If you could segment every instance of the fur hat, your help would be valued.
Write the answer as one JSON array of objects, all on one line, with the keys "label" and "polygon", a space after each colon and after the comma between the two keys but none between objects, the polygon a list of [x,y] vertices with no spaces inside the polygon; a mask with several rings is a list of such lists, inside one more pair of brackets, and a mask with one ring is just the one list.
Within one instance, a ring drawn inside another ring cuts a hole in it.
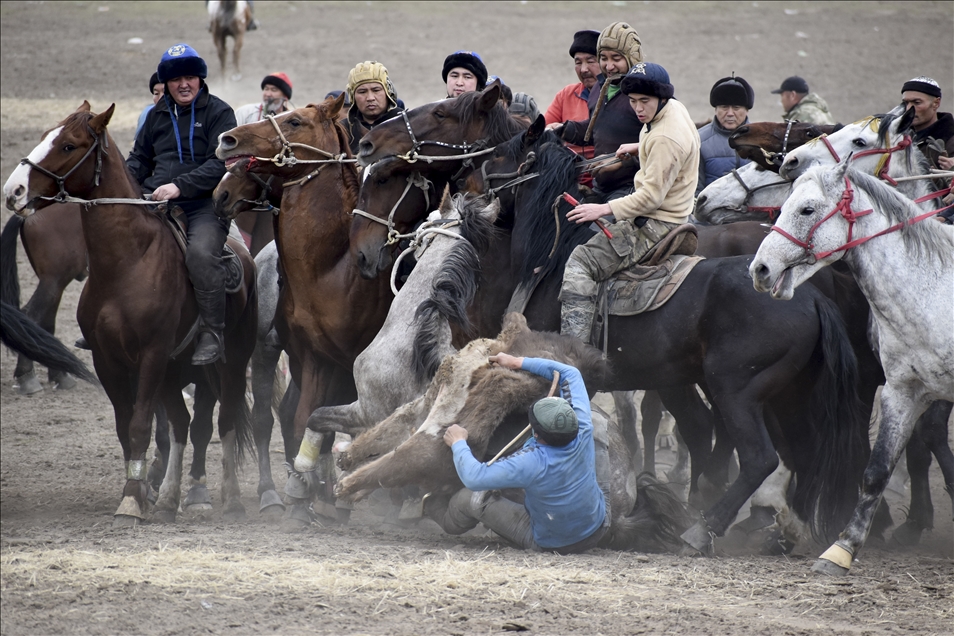
[{"label": "fur hat", "polygon": [[158,74],[154,72],[149,79],[149,83],[148,88],[150,95],[153,93],[153,87],[157,84],[163,83],[158,80]]},{"label": "fur hat", "polygon": [[596,56],[597,54],[597,44],[601,33],[594,30],[582,30],[575,33],[573,37],[573,42],[569,50],[569,56],[573,57],[580,52]]},{"label": "fur hat", "polygon": [[565,446],[577,437],[579,427],[577,415],[571,406],[565,399],[557,397],[547,397],[537,401],[529,407],[528,413],[532,430],[546,443],[553,446]]},{"label": "fur hat", "polygon": [[654,63],[645,63],[641,62],[634,65],[622,80],[620,87],[624,94],[636,93],[653,96],[663,99],[668,99],[674,97],[674,88],[670,81],[668,73],[662,66]]},{"label": "fur hat", "polygon": [[713,86],[710,92],[710,104],[712,107],[723,106],[743,106],[748,109],[752,109],[754,105],[754,91],[747,81],[740,77],[737,77],[733,76],[720,79]]},{"label": "fur hat", "polygon": [[919,76],[904,83],[901,92],[912,91],[920,92],[936,98],[942,97],[942,92],[938,82],[929,77],[923,76]]},{"label": "fur hat", "polygon": [[354,96],[356,89],[363,84],[373,82],[379,83],[385,90],[390,106],[384,110],[389,110],[397,105],[397,95],[393,85],[390,81],[387,68],[382,64],[375,61],[365,61],[355,66],[349,73],[346,89],[349,103],[355,104]]},{"label": "fur hat", "polygon": [[628,61],[630,68],[643,60],[640,37],[637,31],[627,23],[621,22],[615,22],[604,29],[599,36],[597,48],[598,52],[609,50],[617,51]]},{"label": "fur hat", "polygon": [[477,77],[477,85],[476,90],[481,91],[486,87],[488,75],[488,71],[480,56],[476,52],[470,51],[456,51],[445,58],[442,73],[442,79],[446,83],[449,72],[454,68],[464,68],[472,72]]},{"label": "fur hat", "polygon": [[166,83],[172,79],[187,76],[193,76],[205,79],[208,73],[207,64],[189,44],[180,43],[169,48],[163,55],[157,69],[157,76],[159,81]]},{"label": "fur hat", "polygon": [[261,83],[261,87],[263,90],[266,84],[270,84],[278,88],[284,95],[286,99],[291,99],[293,86],[291,81],[287,74],[280,72],[275,72],[266,76]]}]

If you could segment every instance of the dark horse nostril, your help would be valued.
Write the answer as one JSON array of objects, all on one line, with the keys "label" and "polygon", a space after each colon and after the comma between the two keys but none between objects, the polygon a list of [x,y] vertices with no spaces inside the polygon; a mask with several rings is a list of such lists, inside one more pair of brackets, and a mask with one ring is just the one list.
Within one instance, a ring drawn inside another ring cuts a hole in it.
[{"label": "dark horse nostril", "polygon": [[706,195],[701,195],[697,198],[696,202],[696,206],[697,208],[703,205],[707,199]]},{"label": "dark horse nostril", "polygon": [[233,136],[229,135],[223,135],[220,139],[220,147],[224,149],[230,149],[236,147],[236,140]]},{"label": "dark horse nostril", "polygon": [[362,140],[359,143],[359,155],[368,155],[372,153],[374,149],[374,145],[372,141]]}]

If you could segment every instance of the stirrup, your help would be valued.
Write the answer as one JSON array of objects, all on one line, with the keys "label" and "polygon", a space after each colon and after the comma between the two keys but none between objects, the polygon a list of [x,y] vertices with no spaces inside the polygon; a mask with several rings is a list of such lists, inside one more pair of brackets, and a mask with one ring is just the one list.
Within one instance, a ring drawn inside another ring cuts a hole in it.
[{"label": "stirrup", "polygon": [[[220,360],[225,361],[225,355],[224,340],[220,332],[217,332],[210,329],[205,329],[198,334],[197,339],[196,348],[191,360],[191,363],[198,366],[212,364]],[[209,350],[208,346],[203,347],[200,343],[204,333],[210,335],[214,340],[215,349]]]}]

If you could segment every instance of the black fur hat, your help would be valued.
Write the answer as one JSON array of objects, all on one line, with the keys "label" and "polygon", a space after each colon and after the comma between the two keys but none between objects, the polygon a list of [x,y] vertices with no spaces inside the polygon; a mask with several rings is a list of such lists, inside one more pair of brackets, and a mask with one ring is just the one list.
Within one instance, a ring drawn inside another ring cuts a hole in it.
[{"label": "black fur hat", "polygon": [[710,92],[710,104],[712,107],[721,106],[743,106],[748,109],[752,109],[754,105],[754,91],[747,81],[740,77],[733,76],[720,79],[713,86]]},{"label": "black fur hat", "polygon": [[151,76],[149,80],[148,90],[151,96],[153,92],[153,87],[157,84],[163,83],[158,79],[158,74],[154,72]]},{"label": "black fur hat", "polygon": [[445,58],[442,73],[443,80],[446,84],[448,73],[454,68],[464,68],[474,73],[477,79],[477,91],[483,90],[486,86],[488,75],[488,71],[480,56],[476,52],[470,51],[456,51]]},{"label": "black fur hat", "polygon": [[569,50],[569,55],[574,58],[577,52],[581,52],[596,56],[597,54],[597,45],[600,34],[600,32],[593,30],[582,30],[575,33],[573,38],[573,42]]}]

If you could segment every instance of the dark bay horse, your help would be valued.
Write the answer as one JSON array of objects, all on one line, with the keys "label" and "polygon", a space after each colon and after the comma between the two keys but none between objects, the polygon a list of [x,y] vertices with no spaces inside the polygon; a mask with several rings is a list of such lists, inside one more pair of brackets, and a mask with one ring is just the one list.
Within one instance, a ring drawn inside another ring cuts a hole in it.
[{"label": "dark bay horse", "polygon": [[43,141],[13,173],[3,188],[7,207],[27,216],[34,206],[42,208],[50,197],[66,194],[95,201],[80,207],[89,260],[89,279],[78,304],[77,318],[84,336],[90,345],[97,374],[114,407],[117,433],[124,452],[126,480],[123,497],[114,519],[114,525],[134,525],[143,518],[147,504],[146,453],[151,435],[151,421],[159,401],[164,405],[173,429],[172,450],[155,508],[155,519],[174,521],[179,505],[183,451],[189,432],[189,415],[180,389],[198,370],[205,376],[220,401],[219,430],[223,443],[223,502],[227,517],[244,515],[236,472],[243,449],[250,446],[250,422],[245,400],[245,370],[254,342],[256,310],[253,260],[246,250],[234,246],[243,269],[244,285],[227,300],[226,361],[200,370],[189,364],[190,337],[198,315],[181,248],[160,216],[126,201],[141,201],[141,194],[107,128],[114,106],[96,116],[86,102],[74,113],[45,135]]},{"label": "dark bay horse", "polygon": [[745,124],[736,129],[729,137],[729,144],[742,158],[751,160],[767,170],[777,173],[786,153],[790,150],[819,137],[839,130],[842,125],[821,125],[791,121],[786,123],[762,122]]}]

